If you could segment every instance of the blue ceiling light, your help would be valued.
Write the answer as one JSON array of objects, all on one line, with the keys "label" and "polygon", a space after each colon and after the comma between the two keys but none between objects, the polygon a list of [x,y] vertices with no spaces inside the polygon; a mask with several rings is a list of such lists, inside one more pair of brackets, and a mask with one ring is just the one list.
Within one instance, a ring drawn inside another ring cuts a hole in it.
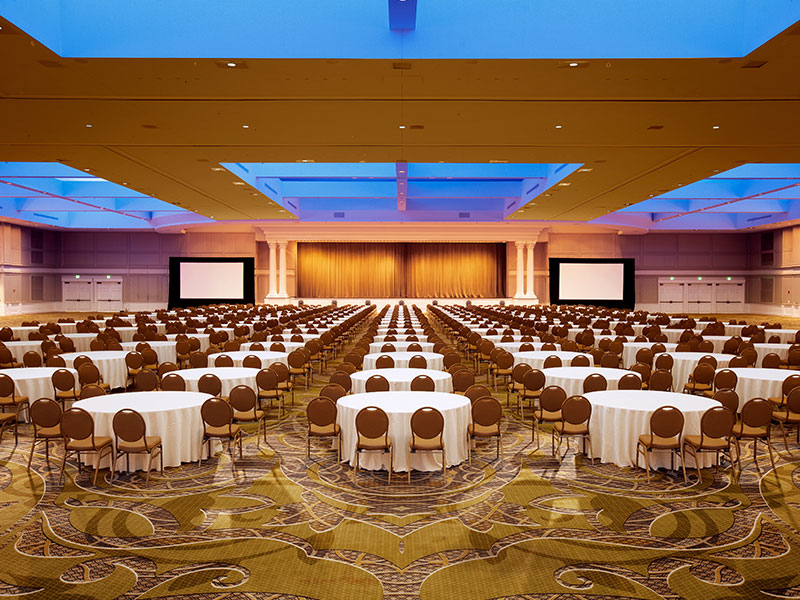
[{"label": "blue ceiling light", "polygon": [[417,0],[388,0],[389,18],[389,27],[391,31],[396,31],[403,32],[412,31],[416,28]]}]

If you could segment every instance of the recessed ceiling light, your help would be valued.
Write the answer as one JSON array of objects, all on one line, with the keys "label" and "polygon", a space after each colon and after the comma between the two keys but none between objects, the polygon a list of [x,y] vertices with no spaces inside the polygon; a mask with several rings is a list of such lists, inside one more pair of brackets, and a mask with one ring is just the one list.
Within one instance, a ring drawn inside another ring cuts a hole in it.
[{"label": "recessed ceiling light", "polygon": [[579,63],[575,62],[570,62],[569,65],[571,67],[575,67],[579,66]]},{"label": "recessed ceiling light", "polygon": [[721,127],[719,125],[715,125],[711,127],[713,128],[711,129],[717,130]]},{"label": "recessed ceiling light", "polygon": [[561,182],[557,185],[564,187],[571,185],[571,183],[569,182]]},{"label": "recessed ceiling light", "polygon": [[87,128],[91,128],[94,126],[91,124],[86,124],[85,127]]},{"label": "recessed ceiling light", "polygon": [[557,129],[561,129],[562,127],[562,125],[555,125],[556,130]]},{"label": "recessed ceiling light", "polygon": [[245,183],[244,182],[236,181],[238,182],[233,182],[234,185],[245,185]]},{"label": "recessed ceiling light", "polygon": [[406,127],[405,125],[401,125],[400,124],[399,129],[405,129]]},{"label": "recessed ceiling light", "polygon": [[235,62],[230,62],[226,63],[228,67],[235,67],[237,66]]},{"label": "recessed ceiling light", "polygon": [[581,168],[577,171],[580,172],[591,172],[592,170],[592,168]]},{"label": "recessed ceiling light", "polygon": [[222,171],[225,170],[221,167],[211,167],[211,170],[214,171]]},{"label": "recessed ceiling light", "polygon": [[89,172],[90,170],[89,168],[85,168],[84,171]]},{"label": "recessed ceiling light", "polygon": [[245,129],[249,128],[249,125],[242,125],[242,128],[246,128]]}]

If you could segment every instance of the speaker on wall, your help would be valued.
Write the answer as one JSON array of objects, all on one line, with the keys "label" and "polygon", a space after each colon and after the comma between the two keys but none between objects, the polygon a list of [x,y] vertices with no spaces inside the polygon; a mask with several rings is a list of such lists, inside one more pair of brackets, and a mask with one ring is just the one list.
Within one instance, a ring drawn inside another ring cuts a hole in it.
[{"label": "speaker on wall", "polygon": [[304,304],[304,300],[300,299],[299,301],[298,299],[298,306],[303,306]]},{"label": "speaker on wall", "polygon": [[404,300],[401,300],[397,303],[402,306],[403,304],[404,306]]},{"label": "speaker on wall", "polygon": [[338,304],[337,300],[332,300],[331,305],[334,306],[338,306]]},{"label": "speaker on wall", "polygon": [[365,303],[366,307],[367,306],[371,305],[371,300],[366,300]]},{"label": "speaker on wall", "polygon": [[471,300],[467,300],[466,302],[466,306],[472,306],[472,304]]},{"label": "speaker on wall", "polygon": [[499,303],[500,306],[505,306],[505,301],[503,300],[502,299]]},{"label": "speaker on wall", "polygon": [[432,305],[437,306],[438,304],[438,300],[433,300],[432,303]]}]

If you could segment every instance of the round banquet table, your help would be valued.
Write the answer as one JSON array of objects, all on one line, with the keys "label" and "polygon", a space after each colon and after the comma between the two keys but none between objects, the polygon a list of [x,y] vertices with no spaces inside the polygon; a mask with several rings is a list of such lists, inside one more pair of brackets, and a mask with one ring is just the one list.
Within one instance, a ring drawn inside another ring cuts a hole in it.
[{"label": "round banquet table", "polygon": [[[177,359],[176,342],[172,341],[152,341],[147,342],[150,346],[157,354],[159,363],[169,362],[176,363]],[[136,347],[138,344],[144,342],[123,342],[121,345],[124,350],[129,351],[136,351]]]},{"label": "round banquet table", "polygon": [[737,384],[735,389],[739,397],[739,411],[748,400],[757,397],[761,398],[780,397],[782,393],[782,383],[788,377],[798,372],[786,369],[752,368],[731,368],[730,370],[735,372],[738,378]]},{"label": "round banquet table", "polygon": [[764,357],[768,354],[773,353],[778,355],[782,360],[786,361],[788,358],[788,354],[791,344],[785,344],[756,343],[753,346],[757,354],[757,360],[756,364],[757,366],[761,365]]},{"label": "round banquet table", "polygon": [[569,365],[571,360],[578,356],[586,356],[589,360],[590,364],[593,364],[593,358],[591,355],[577,352],[567,351],[528,351],[513,353],[514,359],[514,364],[518,364],[522,363],[527,364],[536,369],[542,369],[546,358],[550,356],[556,356],[560,358],[563,365]]},{"label": "round banquet table", "polygon": [[[495,347],[503,349],[511,353],[516,353],[520,352],[519,348],[524,344],[528,344],[532,345],[534,349],[533,351],[541,351],[541,347],[543,346],[544,342],[527,342],[515,341],[513,342],[501,342],[495,343]],[[560,352],[560,344],[556,344],[556,345]]]},{"label": "round banquet table", "polygon": [[[30,368],[25,368],[3,369],[1,372],[11,377],[15,384],[16,393],[21,396],[27,396],[31,405],[36,400],[40,398],[45,398],[54,399],[54,390],[51,379],[52,375],[59,368],[49,367],[32,367]],[[73,369],[66,369],[72,372],[77,383],[77,372]],[[29,419],[28,411],[24,411],[22,415],[25,420]]]},{"label": "round banquet table", "polygon": [[427,375],[433,380],[435,387],[435,392],[452,393],[452,378],[449,372],[439,370],[402,368],[391,368],[389,369],[378,369],[359,371],[350,375],[352,387],[351,393],[356,394],[365,392],[366,381],[373,375],[380,375],[386,378],[392,391],[410,391],[411,382],[417,375]]},{"label": "round banquet table", "polygon": [[[373,342],[395,343],[395,341],[390,341],[386,342],[385,338],[390,337],[390,333],[385,335],[378,335],[373,338]],[[411,336],[413,334],[405,334],[402,333],[394,335],[397,342],[402,342],[407,341],[407,337]],[[419,339],[415,340],[421,343],[427,341],[427,337],[423,334],[415,334]]]},{"label": "round banquet table", "polygon": [[[192,462],[200,459],[203,430],[201,406],[211,395],[194,392],[158,392],[132,392],[95,397],[77,401],[74,406],[88,411],[94,419],[96,435],[114,438],[113,427],[113,418],[115,413],[126,408],[134,409],[142,415],[146,425],[147,436],[161,436],[164,467],[176,467],[185,462]],[[131,471],[147,469],[148,456],[132,454],[130,458]],[[116,471],[124,471],[127,465],[123,455],[116,465]],[[96,456],[92,453],[86,455],[86,462],[96,461]],[[110,467],[110,459],[105,457],[100,467]],[[159,469],[159,458],[153,461],[153,469]],[[211,448],[212,454],[219,448],[219,441]]]},{"label": "round banquet table", "polygon": [[369,348],[370,353],[382,353],[382,347],[386,344],[392,344],[395,348],[394,352],[405,352],[410,344],[419,344],[421,352],[432,352],[434,344],[427,342],[406,342],[397,341],[395,342],[371,342]]},{"label": "round banquet table", "polygon": [[797,330],[791,329],[765,329],[765,336],[768,340],[772,335],[776,335],[781,339],[781,343],[790,344],[794,342]]},{"label": "round banquet table", "polygon": [[632,373],[640,378],[638,373],[621,369],[597,367],[560,367],[545,369],[544,372],[547,386],[556,385],[564,389],[568,396],[583,394],[583,382],[590,374],[599,374],[605,376],[609,390],[616,390],[619,380],[624,376]]},{"label": "round banquet table", "polygon": [[[639,350],[645,348],[650,349],[655,342],[631,342],[623,343],[622,363],[625,368],[628,368],[636,363],[636,355]],[[674,351],[677,346],[677,343],[663,343],[667,352]]]},{"label": "round banquet table", "polygon": [[[705,356],[713,356],[717,361],[717,365],[718,369],[726,368],[728,364],[734,355],[725,354],[694,352],[665,352],[673,357],[673,365],[672,369],[673,381],[673,390],[677,392],[682,392],[684,385],[688,382],[689,377],[701,358]],[[654,356],[654,365],[657,358],[661,353]]]},{"label": "round banquet table", "polygon": [[101,374],[104,382],[109,384],[112,389],[117,388],[125,388],[127,381],[127,368],[125,362],[125,357],[128,351],[91,351],[85,352],[64,353],[60,355],[65,361],[68,367],[72,367],[74,359],[80,356],[88,356],[97,367]]},{"label": "round banquet table", "polygon": [[234,367],[207,367],[205,368],[199,368],[183,369],[175,372],[183,378],[186,383],[186,387],[187,391],[198,391],[198,382],[201,377],[207,373],[211,373],[217,376],[220,380],[222,384],[222,394],[226,396],[230,393],[230,390],[239,385],[245,385],[257,391],[256,379],[259,369],[254,368]]},{"label": "round banquet table", "polygon": [[14,341],[4,342],[3,345],[8,348],[12,355],[18,362],[22,362],[23,357],[26,352],[31,351],[35,352],[41,355],[41,341],[32,340],[34,341]]},{"label": "round banquet table", "polygon": [[[443,436],[446,452],[447,466],[453,466],[466,460],[468,456],[466,432],[471,419],[471,405],[469,399],[461,395],[431,392],[402,392],[390,391],[348,395],[337,400],[338,413],[337,420],[341,428],[342,448],[342,459],[354,465],[356,438],[355,419],[359,410],[368,406],[376,406],[384,410],[389,418],[389,433],[394,448],[393,471],[408,471],[407,450],[411,435],[410,420],[413,413],[419,408],[430,406],[436,408],[442,413],[445,422]],[[431,471],[441,469],[440,453],[421,453],[411,455],[411,468],[423,471]],[[389,453],[363,452],[359,460],[360,467],[371,470],[387,469]]]},{"label": "round banquet table", "polygon": [[235,367],[242,367],[242,363],[245,357],[250,356],[255,356],[260,359],[262,369],[267,368],[274,363],[280,363],[288,366],[288,354],[285,352],[259,351],[241,351],[224,352],[219,354],[214,354],[209,357],[209,363],[212,364],[217,357],[223,355],[229,356],[233,361]]},{"label": "round banquet table", "polygon": [[[287,354],[297,349],[304,347],[305,344],[302,342],[283,342],[263,341],[265,342],[260,342],[266,351],[270,351],[270,347],[271,347],[273,343],[278,343],[282,344]],[[254,342],[248,342],[241,344],[240,351],[248,351]]]},{"label": "round banquet table", "polygon": [[491,341],[497,345],[501,343],[512,343],[510,342],[504,342],[502,341],[504,337],[506,338],[511,337],[513,342],[521,342],[522,335],[520,334],[510,335],[512,336],[499,334],[497,335],[483,336],[482,339]]},{"label": "round banquet table", "polygon": [[[608,390],[586,393],[585,397],[590,401],[592,408],[589,426],[593,454],[604,462],[609,462],[624,467],[636,465],[636,448],[639,436],[650,432],[650,416],[657,409],[664,406],[675,406],[685,415],[683,435],[699,435],[701,418],[706,410],[721,403],[711,399],[679,393],[643,390]],[[667,452],[653,451],[649,458],[651,467],[670,467],[670,460]],[[701,467],[713,466],[714,455],[710,453],[700,453]],[[687,457],[687,468],[695,465],[690,454]],[[639,466],[644,468],[644,460],[640,458]],[[675,459],[675,466],[679,468],[680,460]]]},{"label": "round banquet table", "polygon": [[[209,334],[197,333],[193,333],[189,334],[185,334],[190,338],[197,338],[200,343],[199,351],[205,352],[209,348],[210,344],[209,338]],[[176,338],[178,334],[166,334],[167,339],[171,342],[176,343]]]},{"label": "round banquet table", "polygon": [[[389,335],[417,335],[418,337],[422,337],[425,335],[421,327],[398,327],[400,326],[394,327],[382,326],[377,329],[376,335],[384,336]],[[413,329],[415,333],[411,334],[405,334],[406,329]],[[396,333],[392,334],[388,332],[390,329],[395,331]]]},{"label": "round banquet table", "polygon": [[406,368],[412,356],[421,355],[427,360],[427,369],[438,370],[443,370],[443,354],[428,352],[387,352],[385,353],[375,353],[365,355],[363,361],[363,370],[368,370],[375,369],[375,365],[378,357],[385,355],[391,356],[394,360],[394,366],[397,368]]}]

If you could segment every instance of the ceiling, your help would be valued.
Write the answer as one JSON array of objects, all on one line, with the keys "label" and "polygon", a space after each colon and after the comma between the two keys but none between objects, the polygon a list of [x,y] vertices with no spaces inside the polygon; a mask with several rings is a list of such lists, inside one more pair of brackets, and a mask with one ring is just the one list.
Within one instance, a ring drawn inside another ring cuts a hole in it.
[{"label": "ceiling", "polygon": [[[800,79],[795,75],[800,53],[800,26],[793,25],[743,57],[641,59],[574,57],[517,60],[469,58],[447,59],[262,59],[234,56],[215,58],[93,58],[60,56],[4,18],[0,22],[0,161],[12,163],[57,163],[115,184],[113,210],[159,214],[142,225],[163,231],[181,228],[254,224],[262,228],[277,220],[298,220],[285,199],[297,198],[332,214],[339,199],[345,212],[358,197],[336,184],[308,195],[268,194],[230,166],[236,164],[357,164],[391,165],[397,203],[398,165],[498,166],[582,164],[557,184],[502,217],[534,227],[583,226],[630,231],[773,227],[794,220],[793,198],[758,196],[736,203],[736,214],[774,215],[758,221],[691,216],[697,200],[717,198],[719,191],[675,190],[719,176],[742,165],[800,163]],[[458,193],[451,187],[447,223],[461,212],[490,212],[508,192]],[[104,210],[105,216],[95,225],[77,218],[64,226],[129,228],[114,211]],[[15,195],[14,215],[3,211],[4,219],[28,222],[33,211],[18,211],[36,196]],[[424,3],[420,0],[413,36],[425,30]],[[414,179],[407,181],[406,210],[414,205]],[[672,205],[636,204],[653,198],[675,201]],[[1,18],[12,5],[18,11],[21,2],[9,2],[0,7]],[[419,198],[437,196],[423,186]],[[470,209],[458,210],[459,197]],[[701,213],[726,214],[711,208]]]}]

